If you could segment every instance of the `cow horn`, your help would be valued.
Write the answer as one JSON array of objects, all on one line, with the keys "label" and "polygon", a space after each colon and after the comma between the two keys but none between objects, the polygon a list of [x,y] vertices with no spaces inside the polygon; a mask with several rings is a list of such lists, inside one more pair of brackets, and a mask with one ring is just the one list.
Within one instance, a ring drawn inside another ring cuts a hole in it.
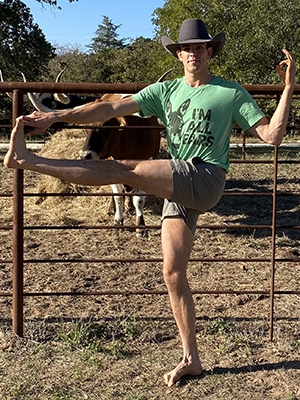
[{"label": "cow horn", "polygon": [[[1,82],[5,82],[2,71],[1,69],[0,72]],[[10,93],[8,92],[6,92],[7,96],[12,100],[12,97]]]},{"label": "cow horn", "polygon": [[158,82],[162,82],[167,75],[174,69],[172,67],[171,69],[164,73],[157,81]]},{"label": "cow horn", "polygon": [[[3,75],[2,70],[0,70],[0,74],[1,82],[5,82],[4,76]],[[23,102],[28,102],[29,100],[28,101],[28,96],[24,94],[23,100],[25,101]],[[7,92],[6,91],[6,95],[12,100],[12,96],[11,93]]]},{"label": "cow horn", "polygon": [[[53,111],[53,110],[49,108],[44,106],[42,103],[42,99],[47,97],[50,95],[47,93],[38,93],[40,94],[34,93],[29,93],[28,91],[28,98],[37,111],[48,113]],[[22,77],[24,82],[27,82],[25,75],[21,72]]]},{"label": "cow horn", "polygon": [[[69,104],[70,102],[70,97],[67,95],[63,93],[54,93],[53,95],[56,101],[58,101],[64,104]],[[56,79],[56,83],[60,82],[60,79],[62,75],[66,69],[65,67],[58,75]]]}]

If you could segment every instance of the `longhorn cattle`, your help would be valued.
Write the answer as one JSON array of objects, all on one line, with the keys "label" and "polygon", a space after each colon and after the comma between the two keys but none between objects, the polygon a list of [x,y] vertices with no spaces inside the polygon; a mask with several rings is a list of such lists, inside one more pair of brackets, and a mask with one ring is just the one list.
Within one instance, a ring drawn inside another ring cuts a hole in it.
[{"label": "longhorn cattle", "polygon": [[[110,158],[122,160],[123,159],[144,159],[157,158],[159,152],[160,142],[160,131],[165,128],[159,123],[156,117],[146,118],[132,115],[121,118],[106,121],[100,129],[94,128],[86,129],[87,137],[80,155],[81,158],[93,160]],[[128,95],[116,94],[105,94],[99,99],[87,96],[72,96],[63,94],[35,93],[28,93],[28,98],[37,110],[43,112],[47,112],[84,105],[93,101],[111,101],[120,99]],[[117,196],[118,193],[122,193],[130,191],[137,194],[133,198],[133,202],[136,212],[136,217],[137,235],[140,236],[142,232],[145,232],[141,227],[145,226],[143,215],[143,209],[145,202],[144,192],[132,188],[128,189],[122,184],[111,185],[113,193],[117,193],[114,197],[116,211],[115,214],[115,222],[122,225],[124,220],[123,211],[124,196]],[[168,73],[172,71],[172,69],[162,75],[158,80],[158,82],[162,81]],[[150,127],[146,129],[129,128],[137,126]],[[59,82],[64,70],[57,77],[56,82]],[[120,126],[120,129],[110,128],[113,126]],[[23,73],[22,74],[25,82],[27,81]]]},{"label": "longhorn cattle", "polygon": [[[35,108],[39,111],[44,112],[48,112],[58,110],[62,110],[68,108],[72,108],[86,104],[95,101],[96,97],[92,96],[67,95],[63,93],[28,93],[28,98]],[[56,83],[59,82],[61,77],[65,70],[64,68],[58,75],[56,79]],[[21,73],[23,77],[24,82],[26,82],[25,74]]]}]

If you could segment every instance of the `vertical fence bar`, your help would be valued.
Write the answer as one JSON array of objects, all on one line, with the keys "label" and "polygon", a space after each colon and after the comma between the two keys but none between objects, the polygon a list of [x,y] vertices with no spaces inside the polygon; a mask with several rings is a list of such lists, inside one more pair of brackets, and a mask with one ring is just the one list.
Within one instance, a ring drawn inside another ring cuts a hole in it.
[{"label": "vertical fence bar", "polygon": [[[23,170],[14,170],[13,173],[13,332],[23,338],[23,252],[23,232],[24,234],[23,225]],[[22,115],[23,111],[23,93],[19,90],[13,90],[13,125],[15,125],[15,121],[18,116]]]},{"label": "vertical fence bar", "polygon": [[[271,261],[270,294],[270,340],[273,341],[274,331],[274,301],[275,279],[275,268],[276,246],[276,233],[277,211],[277,189],[278,167],[278,146],[275,146],[274,151],[274,166],[273,189],[273,194],[272,217],[272,240]],[[276,101],[277,107],[280,100],[281,94],[277,92],[276,97]]]},{"label": "vertical fence bar", "polygon": [[271,279],[270,290],[270,340],[273,341],[274,325],[274,301],[275,279],[275,268],[276,246],[276,238],[277,202],[277,187],[278,165],[278,146],[275,146],[274,153],[274,171],[273,190],[273,194],[272,217],[272,239],[271,262],[271,274],[270,281]]},{"label": "vertical fence bar", "polygon": [[242,160],[245,161],[246,157],[246,131],[244,130],[242,130]]}]

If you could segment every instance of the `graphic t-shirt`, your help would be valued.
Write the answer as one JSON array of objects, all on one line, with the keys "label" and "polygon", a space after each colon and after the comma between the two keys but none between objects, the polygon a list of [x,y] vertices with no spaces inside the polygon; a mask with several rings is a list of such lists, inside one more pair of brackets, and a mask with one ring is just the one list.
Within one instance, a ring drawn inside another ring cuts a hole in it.
[{"label": "graphic t-shirt", "polygon": [[198,88],[194,88],[186,84],[184,77],[171,81],[167,81],[150,85],[138,93],[132,96],[141,108],[141,116],[147,116],[154,115],[161,119],[166,128],[169,151],[173,158],[186,160],[194,157],[198,157],[205,161],[219,166],[227,170],[229,166],[229,159],[228,155],[230,140],[230,134],[235,123],[246,131],[264,116],[264,115],[250,95],[242,86],[235,82],[226,81],[218,77],[214,77],[210,83]]}]

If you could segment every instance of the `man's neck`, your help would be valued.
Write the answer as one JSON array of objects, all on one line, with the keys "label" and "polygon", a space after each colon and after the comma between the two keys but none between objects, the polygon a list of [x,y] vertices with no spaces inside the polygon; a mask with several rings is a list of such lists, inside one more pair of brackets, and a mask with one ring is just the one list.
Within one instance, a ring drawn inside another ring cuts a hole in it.
[{"label": "man's neck", "polygon": [[190,73],[186,73],[185,76],[185,80],[188,85],[192,87],[200,87],[205,85],[210,82],[213,78],[207,71],[206,73],[199,75],[194,74]]}]

